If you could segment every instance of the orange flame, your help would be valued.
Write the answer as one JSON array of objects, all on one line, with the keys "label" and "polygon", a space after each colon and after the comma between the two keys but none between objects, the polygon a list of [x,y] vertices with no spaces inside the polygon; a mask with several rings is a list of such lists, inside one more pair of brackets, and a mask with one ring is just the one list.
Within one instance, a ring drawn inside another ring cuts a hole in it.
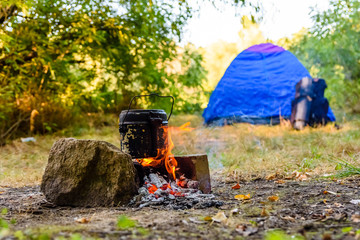
[{"label": "orange flame", "polygon": [[158,152],[156,157],[137,159],[137,160],[142,166],[147,167],[158,167],[164,164],[166,168],[167,172],[173,176],[174,180],[176,179],[176,172],[177,162],[174,156],[171,152],[174,146],[174,145],[171,139],[171,135],[167,126],[163,126],[162,128],[164,132],[163,133],[164,138],[165,140],[165,144],[167,141],[166,147],[163,149],[157,149]]},{"label": "orange flame", "polygon": [[191,131],[195,129],[195,128],[190,127],[188,126],[192,123],[188,122],[184,124],[177,128],[180,130],[185,131]]}]

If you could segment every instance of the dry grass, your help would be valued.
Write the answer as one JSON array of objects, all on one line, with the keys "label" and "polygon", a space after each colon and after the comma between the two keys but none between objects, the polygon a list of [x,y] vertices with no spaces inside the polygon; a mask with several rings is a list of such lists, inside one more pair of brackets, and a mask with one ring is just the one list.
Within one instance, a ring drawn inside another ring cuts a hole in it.
[{"label": "dry grass", "polygon": [[111,143],[117,146],[119,145],[120,137],[115,123],[114,125],[100,128],[91,128],[77,129],[74,131],[66,131],[51,135],[41,136],[35,136],[36,142],[28,142],[24,143],[19,139],[12,142],[0,148],[0,186],[5,186],[18,187],[30,185],[36,185],[40,184],[42,176],[46,166],[48,154],[51,147],[55,141],[63,137],[74,137],[78,139],[90,139],[103,140]]},{"label": "dry grass", "polygon": [[276,126],[256,126],[248,124],[239,124],[218,128],[211,128],[197,127],[193,132],[187,132],[173,131],[173,138],[175,145],[175,154],[186,154],[203,152],[208,154],[209,159],[212,170],[223,169],[233,177],[244,178],[263,177],[276,172],[289,174],[295,170],[311,172],[315,175],[320,176],[335,173],[336,159],[342,159],[359,167],[360,151],[360,142],[359,121],[351,121],[343,124],[339,131],[333,124],[320,128],[307,128],[302,131],[294,131],[288,124],[284,124]]},{"label": "dry grass", "polygon": [[[303,131],[294,131],[288,125],[270,126],[255,126],[247,124],[239,124],[218,128],[206,128],[201,126],[201,117],[192,115],[190,116],[174,116],[169,122],[174,126],[178,126],[190,120],[196,129],[190,132],[181,131],[176,128],[172,128],[172,138],[175,145],[174,154],[208,153],[211,170],[224,170],[233,177],[250,178],[257,176],[265,176],[276,172],[285,173],[296,170],[300,171],[304,170],[311,171],[316,175],[322,175],[326,173],[334,173],[336,163],[332,160],[339,158],[359,166],[358,162],[360,151],[360,121],[345,122],[339,131],[332,124],[323,128],[313,129],[308,128]],[[37,142],[23,143],[18,139],[0,149],[0,185],[16,187],[27,185],[34,185],[39,184],[47,162],[47,155],[53,143],[61,137],[74,137],[80,139],[94,139],[107,141],[119,147],[119,135],[115,116],[114,121],[110,121],[111,126],[96,128],[88,128],[78,129],[45,136],[35,136]]]}]

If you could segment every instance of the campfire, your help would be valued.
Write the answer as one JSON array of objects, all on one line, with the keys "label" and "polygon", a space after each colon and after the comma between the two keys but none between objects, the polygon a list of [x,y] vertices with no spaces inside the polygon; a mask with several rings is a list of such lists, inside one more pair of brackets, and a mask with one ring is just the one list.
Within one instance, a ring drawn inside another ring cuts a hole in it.
[{"label": "campfire", "polygon": [[[171,130],[178,131],[185,131],[189,132],[194,130],[188,122],[179,127],[169,127],[168,122],[172,112],[172,107],[168,118],[165,110],[152,109],[148,110],[130,109],[132,103],[134,98],[148,96],[167,97],[172,98],[174,105],[174,98],[170,96],[160,96],[156,94],[148,95],[135,96],[130,102],[128,110],[122,111],[119,117],[119,128],[121,139],[121,150],[131,155],[137,170],[140,181],[143,185],[139,190],[140,199],[133,200],[146,205],[150,202],[162,202],[179,198],[191,198],[203,194],[207,195],[211,192],[209,169],[207,157],[205,154],[199,154],[183,156],[175,156],[172,152],[174,145],[171,136]],[[212,197],[206,196],[210,199]]]},{"label": "campfire", "polygon": [[[172,195],[176,197],[184,197],[188,193],[200,193],[199,188],[199,181],[187,178],[182,171],[188,171],[191,169],[178,169],[178,162],[172,151],[174,145],[171,136],[171,129],[175,129],[179,131],[191,131],[195,129],[190,127],[190,121],[178,127],[161,126],[163,134],[162,139],[165,139],[165,143],[162,148],[157,149],[157,156],[148,158],[137,158],[136,161],[142,165],[147,173],[144,178],[144,184],[150,194],[154,194],[154,196],[157,200],[160,196],[168,195]],[[164,174],[164,167],[167,173]],[[209,193],[206,188],[205,192]],[[184,159],[184,156],[179,158]]]}]

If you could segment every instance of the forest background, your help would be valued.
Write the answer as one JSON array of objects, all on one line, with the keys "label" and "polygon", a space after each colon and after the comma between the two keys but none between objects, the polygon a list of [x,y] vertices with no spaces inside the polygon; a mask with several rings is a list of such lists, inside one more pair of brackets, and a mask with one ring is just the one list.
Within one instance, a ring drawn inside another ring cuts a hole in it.
[{"label": "forest background", "polygon": [[[0,3],[0,145],[12,139],[38,133],[51,133],[73,125],[81,126],[87,124],[86,118],[95,114],[103,115],[109,113],[119,114],[121,110],[126,109],[131,97],[140,94],[159,93],[165,95],[173,95],[176,99],[174,113],[200,113],[206,106],[209,96],[229,64],[239,52],[254,44],[271,41],[263,36],[256,21],[261,19],[261,5],[249,1],[229,0],[222,0],[240,10],[249,7],[255,11],[251,15],[242,17],[243,28],[239,33],[238,43],[231,43],[220,41],[205,48],[198,48],[191,44],[180,44],[183,37],[183,30],[189,20],[199,9],[188,1],[147,0],[130,1],[88,0],[5,0]],[[328,84],[326,95],[338,118],[350,113],[360,113],[360,3],[356,0],[331,0],[329,9],[325,11],[316,11],[311,14],[315,24],[309,29],[304,29],[290,38],[281,39],[274,43],[289,50],[301,61],[314,77],[325,78]],[[168,103],[141,98],[134,107],[147,108],[153,107],[168,109]]]}]

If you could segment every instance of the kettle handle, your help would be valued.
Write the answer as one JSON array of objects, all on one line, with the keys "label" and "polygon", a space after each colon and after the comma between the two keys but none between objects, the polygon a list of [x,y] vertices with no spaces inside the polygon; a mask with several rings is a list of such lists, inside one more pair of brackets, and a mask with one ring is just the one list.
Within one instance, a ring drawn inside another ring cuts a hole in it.
[{"label": "kettle handle", "polygon": [[130,109],[133,101],[136,98],[141,97],[156,96],[162,98],[171,98],[172,100],[172,104],[170,113],[167,119],[168,122],[172,114],[174,104],[174,100],[175,101],[173,96],[169,95],[170,96],[162,96],[156,93],[150,93],[152,94],[144,95],[138,95],[133,97],[130,102],[129,105],[128,109],[121,125],[123,125],[123,123],[124,123]]}]

